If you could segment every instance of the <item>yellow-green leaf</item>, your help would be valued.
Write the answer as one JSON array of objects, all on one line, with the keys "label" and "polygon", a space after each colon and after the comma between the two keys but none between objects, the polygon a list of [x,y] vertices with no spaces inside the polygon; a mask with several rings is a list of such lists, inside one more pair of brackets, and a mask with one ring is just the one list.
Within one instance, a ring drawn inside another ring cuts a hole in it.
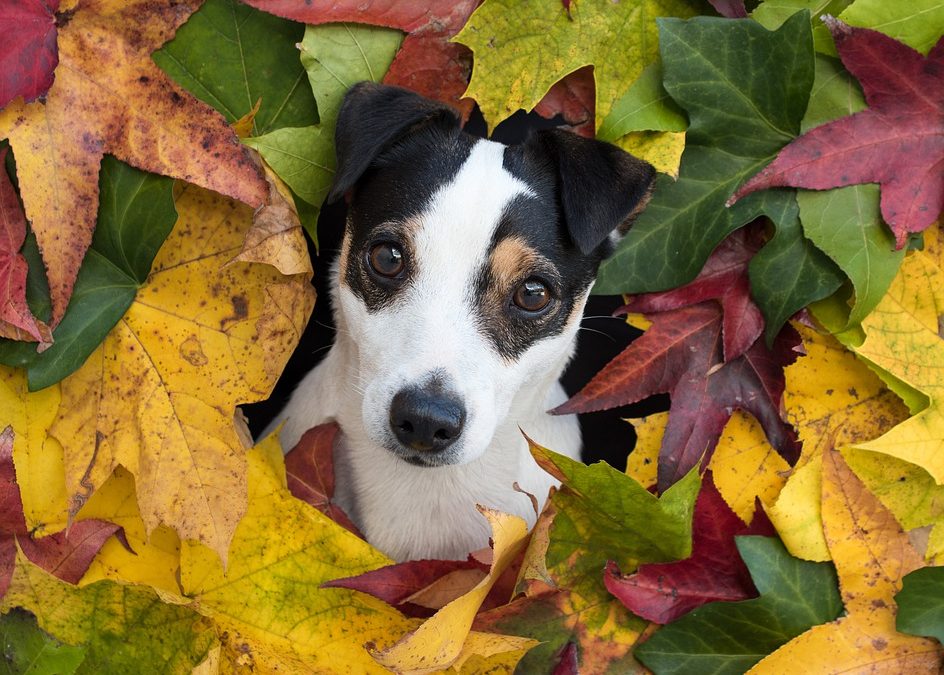
[{"label": "yellow-green leaf", "polygon": [[568,4],[546,0],[485,0],[454,40],[468,46],[474,54],[472,78],[465,95],[477,101],[490,128],[520,109],[532,110],[556,81],[584,66],[593,65],[596,88],[596,117],[598,124],[607,116],[614,102],[638,78],[645,66],[655,61],[658,54],[658,33],[655,18],[665,16],[690,17],[696,13],[692,4],[681,0],[639,0],[619,2],[608,0],[581,0]]}]

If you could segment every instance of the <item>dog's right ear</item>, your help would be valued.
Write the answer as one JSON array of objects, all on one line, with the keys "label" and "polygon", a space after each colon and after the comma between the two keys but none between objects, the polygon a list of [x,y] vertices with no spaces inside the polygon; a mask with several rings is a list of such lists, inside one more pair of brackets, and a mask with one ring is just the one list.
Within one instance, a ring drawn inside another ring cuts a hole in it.
[{"label": "dog's right ear", "polygon": [[347,92],[340,108],[335,134],[335,148],[337,163],[335,178],[328,195],[328,204],[336,201],[352,188],[380,153],[414,127],[437,120],[459,127],[459,118],[457,112],[442,104],[420,96],[406,89],[365,81],[355,85]]}]

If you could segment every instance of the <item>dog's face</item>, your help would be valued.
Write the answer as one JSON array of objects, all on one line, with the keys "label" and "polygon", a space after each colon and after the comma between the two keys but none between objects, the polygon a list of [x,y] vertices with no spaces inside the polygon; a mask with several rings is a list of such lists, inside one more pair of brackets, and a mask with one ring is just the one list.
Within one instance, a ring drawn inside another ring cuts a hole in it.
[{"label": "dog's face", "polygon": [[540,412],[545,402],[531,392],[545,392],[570,357],[585,301],[600,262],[611,246],[609,234],[638,206],[652,178],[652,167],[613,147],[560,132],[543,132],[524,145],[509,147],[463,134],[452,111],[399,89],[361,83],[348,94],[337,125],[338,171],[331,197],[348,196],[349,204],[347,227],[338,265],[339,330],[349,331],[358,354],[355,390],[361,393],[363,430],[372,442],[419,466],[461,464],[479,457],[487,449],[499,422]]}]

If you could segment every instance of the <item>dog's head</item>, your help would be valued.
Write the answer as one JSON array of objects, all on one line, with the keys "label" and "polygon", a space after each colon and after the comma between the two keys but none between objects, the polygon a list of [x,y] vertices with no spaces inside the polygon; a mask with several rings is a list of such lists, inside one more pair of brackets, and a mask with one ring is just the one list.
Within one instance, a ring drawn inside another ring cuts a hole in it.
[{"label": "dog's head", "polygon": [[361,394],[362,427],[370,440],[416,465],[431,466],[466,463],[485,453],[499,423],[522,424],[543,408],[547,385],[558,377],[571,354],[582,311],[600,261],[612,250],[615,232],[642,205],[655,171],[650,165],[613,146],[557,130],[538,132],[520,146],[506,146],[464,134],[453,110],[398,88],[362,83],[349,90],[341,108],[336,130],[337,172],[328,200],[346,197],[349,205],[346,231],[338,265],[338,329],[349,332],[358,372],[352,386]]}]

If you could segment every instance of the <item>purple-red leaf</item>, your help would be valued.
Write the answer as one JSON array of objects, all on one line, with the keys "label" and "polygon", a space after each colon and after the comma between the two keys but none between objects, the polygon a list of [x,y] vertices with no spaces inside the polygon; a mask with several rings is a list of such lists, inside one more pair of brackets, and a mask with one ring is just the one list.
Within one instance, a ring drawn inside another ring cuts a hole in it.
[{"label": "purple-red leaf", "polygon": [[54,80],[54,71],[58,63],[56,12],[59,6],[59,0],[0,0],[0,34],[3,38],[0,42],[0,108],[4,107],[19,95],[29,102],[46,93]]},{"label": "purple-red leaf", "polygon": [[926,57],[909,47],[877,31],[852,27],[828,16],[824,21],[831,30],[839,54],[847,70],[859,79],[869,109],[816,127],[784,147],[774,161],[740,188],[729,201],[729,205],[751,192],[778,186],[789,186],[822,190],[861,183],[879,183],[881,188],[881,213],[894,233],[899,248],[904,246],[910,233],[922,231],[934,222],[944,207],[944,44],[943,37]]},{"label": "purple-red leaf", "polygon": [[579,675],[578,653],[576,642],[569,641],[561,649],[557,655],[558,659],[553,671],[552,675]]},{"label": "purple-red leaf", "polygon": [[305,432],[297,444],[285,455],[285,462],[287,485],[291,494],[297,498],[311,505],[348,530],[360,536],[358,529],[341,508],[332,503],[335,486],[333,467],[334,444],[340,428],[334,422],[314,427]]},{"label": "purple-red leaf", "polygon": [[673,290],[636,296],[617,313],[634,312],[642,313],[661,312],[677,309],[713,299],[720,302],[723,314],[722,329],[724,359],[728,361],[739,357],[760,337],[764,328],[763,315],[750,297],[748,271],[750,261],[764,243],[762,229],[756,226],[747,226],[734,232],[718,246],[706,262],[700,274],[690,283]]},{"label": "purple-red leaf", "polygon": [[746,18],[748,15],[744,4],[744,0],[709,0],[710,3],[719,14],[727,18]]},{"label": "purple-red leaf", "polygon": [[533,110],[544,118],[550,119],[559,114],[574,132],[591,139],[595,134],[595,84],[592,66],[586,66],[569,74],[553,85]]},{"label": "purple-red leaf", "polygon": [[723,428],[735,409],[747,410],[761,423],[772,446],[789,461],[795,461],[797,454],[795,435],[781,419],[779,412],[784,386],[783,368],[797,358],[794,349],[801,341],[789,326],[781,332],[770,350],[759,340],[739,357],[725,362],[722,357],[722,312],[716,303],[702,303],[693,306],[651,315],[652,326],[606,366],[576,395],[553,411],[558,414],[590,412],[631,404],[656,393],[669,393],[671,397],[670,413],[659,456],[658,486],[661,493],[682,477],[700,461],[708,462]]},{"label": "purple-red leaf", "polygon": [[408,34],[384,79],[385,83],[403,86],[458,108],[467,117],[474,103],[469,99],[460,100],[467,86],[471,69],[471,54],[465,46],[448,42],[462,27],[481,0],[433,0],[429,2],[414,0],[333,0],[329,2],[300,2],[296,0],[243,0],[248,4],[261,10],[294,20],[314,25],[335,22],[352,22],[399,29]]},{"label": "purple-red leaf", "polygon": [[704,480],[696,505],[693,519],[692,556],[679,562],[641,565],[636,573],[622,577],[617,566],[612,560],[606,565],[604,582],[608,590],[636,615],[656,623],[665,624],[706,603],[717,601],[737,601],[758,596],[751,577],[737,550],[734,537],[743,534],[760,534],[773,535],[773,529],[759,504],[752,525],[748,528],[725,502],[709,476]]},{"label": "purple-red leaf", "polygon": [[427,617],[433,614],[435,610],[408,603],[409,599],[441,578],[453,572],[461,570],[477,570],[487,573],[490,567],[479,562],[470,556],[469,560],[425,560],[409,561],[391,565],[364,573],[357,576],[331,580],[324,583],[322,587],[337,588],[347,588],[369,594],[400,610],[409,616]]},{"label": "purple-red leaf", "polygon": [[48,344],[52,340],[49,328],[33,316],[28,307],[26,297],[27,262],[20,253],[26,236],[26,219],[13,186],[3,166],[8,148],[4,148],[0,155],[0,336],[15,339],[31,339]]},{"label": "purple-red leaf", "polygon": [[0,598],[6,593],[12,575],[18,542],[27,558],[45,570],[70,583],[77,583],[87,570],[93,559],[107,539],[120,530],[119,526],[99,520],[86,520],[74,523],[65,531],[36,540],[31,538],[27,529],[19,489],[16,483],[12,452],[14,438],[12,428],[8,426],[0,435]]}]

